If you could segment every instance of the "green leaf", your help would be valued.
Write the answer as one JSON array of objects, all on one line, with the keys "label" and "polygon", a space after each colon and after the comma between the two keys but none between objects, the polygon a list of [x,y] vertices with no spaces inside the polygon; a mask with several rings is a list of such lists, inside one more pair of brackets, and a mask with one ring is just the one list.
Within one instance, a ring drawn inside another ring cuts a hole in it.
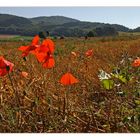
[{"label": "green leaf", "polygon": [[124,118],[123,118],[122,122],[124,123],[128,123],[131,119],[131,117],[126,117]]},{"label": "green leaf", "polygon": [[135,100],[135,104],[140,105],[140,100]]},{"label": "green leaf", "polygon": [[128,82],[126,81],[128,80],[124,77],[125,76],[119,75],[118,79],[122,81],[124,83]]},{"label": "green leaf", "polygon": [[112,74],[112,76],[120,80],[121,82],[125,83],[129,80],[125,79],[127,78],[122,75],[118,74]]},{"label": "green leaf", "polygon": [[101,81],[104,88],[108,90],[111,90],[114,86],[114,81],[109,79],[104,79]]}]

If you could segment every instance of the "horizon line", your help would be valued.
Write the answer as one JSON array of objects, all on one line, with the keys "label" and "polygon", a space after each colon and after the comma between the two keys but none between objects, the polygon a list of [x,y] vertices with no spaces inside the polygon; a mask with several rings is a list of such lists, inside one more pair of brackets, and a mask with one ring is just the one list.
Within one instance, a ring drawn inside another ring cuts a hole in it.
[{"label": "horizon line", "polygon": [[131,30],[132,29],[133,30],[140,27],[140,26],[134,27],[134,28],[123,25],[125,24],[115,23],[104,22],[96,21],[82,20],[67,16],[59,15],[52,15],[46,16],[44,15],[40,16],[42,15],[30,17],[13,14],[5,13],[0,13],[1,14],[6,15],[10,15],[20,17],[29,19],[41,17],[53,17],[58,16],[62,17],[69,18],[80,21],[81,22],[85,22],[98,23],[109,24],[113,25],[114,24],[120,25],[130,29]]}]

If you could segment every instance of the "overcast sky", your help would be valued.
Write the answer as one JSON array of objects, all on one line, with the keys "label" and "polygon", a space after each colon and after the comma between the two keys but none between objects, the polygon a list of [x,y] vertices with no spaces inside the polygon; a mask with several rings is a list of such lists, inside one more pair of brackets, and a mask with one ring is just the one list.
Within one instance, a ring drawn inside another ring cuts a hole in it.
[{"label": "overcast sky", "polygon": [[126,26],[130,28],[135,28],[139,26],[140,26],[140,7],[0,7],[0,13],[5,13],[12,14],[25,17],[29,17],[46,16],[52,16],[57,15],[69,17],[77,19],[84,21],[98,22],[111,23],[120,24]]}]

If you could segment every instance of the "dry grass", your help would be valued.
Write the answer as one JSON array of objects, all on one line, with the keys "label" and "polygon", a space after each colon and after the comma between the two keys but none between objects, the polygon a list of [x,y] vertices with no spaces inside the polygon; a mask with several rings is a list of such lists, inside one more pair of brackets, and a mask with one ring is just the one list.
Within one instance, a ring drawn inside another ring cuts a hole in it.
[{"label": "dry grass", "polygon": [[[134,107],[134,103],[133,102],[134,98],[139,99],[139,97],[134,97],[132,91],[134,88],[134,83],[123,85],[123,89],[127,92],[126,96],[119,96],[115,89],[107,91],[102,87],[98,77],[99,69],[102,69],[109,73],[112,71],[112,68],[118,66],[123,54],[128,53],[129,56],[135,58],[140,55],[140,38],[138,37],[134,39],[128,38],[115,38],[112,37],[108,38],[92,38],[87,40],[75,38],[59,40],[55,40],[56,47],[55,56],[56,66],[52,69],[43,69],[41,66],[32,55],[27,56],[27,61],[24,61],[21,57],[21,53],[16,49],[21,45],[29,44],[26,42],[0,42],[0,54],[5,56],[5,58],[15,64],[14,71],[10,74],[14,87],[14,91],[8,76],[0,77],[0,132],[36,132],[40,133],[47,132],[58,132],[62,133],[77,132],[117,132],[139,132],[140,129],[138,121],[128,123],[123,121],[126,117],[137,115],[138,113]],[[67,72],[68,69],[75,77],[79,79],[80,83],[68,87],[62,86],[59,82],[62,75]],[[67,110],[64,114],[64,99],[65,93],[68,93],[69,99],[69,105]],[[95,49],[93,57],[85,58],[84,55],[85,51],[91,48]],[[22,77],[20,71],[25,71],[30,74],[27,78]],[[71,51],[75,51],[78,55],[77,57],[71,56]],[[16,102],[18,98],[19,103]]]}]

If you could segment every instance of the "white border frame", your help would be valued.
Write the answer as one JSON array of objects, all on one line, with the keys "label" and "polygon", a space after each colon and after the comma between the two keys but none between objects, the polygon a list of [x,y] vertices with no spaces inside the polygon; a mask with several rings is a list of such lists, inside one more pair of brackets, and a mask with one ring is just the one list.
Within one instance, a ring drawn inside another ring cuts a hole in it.
[{"label": "white border frame", "polygon": [[5,7],[12,6],[27,6],[25,7],[34,6],[140,6],[140,0],[0,0],[0,6],[7,6]]}]

